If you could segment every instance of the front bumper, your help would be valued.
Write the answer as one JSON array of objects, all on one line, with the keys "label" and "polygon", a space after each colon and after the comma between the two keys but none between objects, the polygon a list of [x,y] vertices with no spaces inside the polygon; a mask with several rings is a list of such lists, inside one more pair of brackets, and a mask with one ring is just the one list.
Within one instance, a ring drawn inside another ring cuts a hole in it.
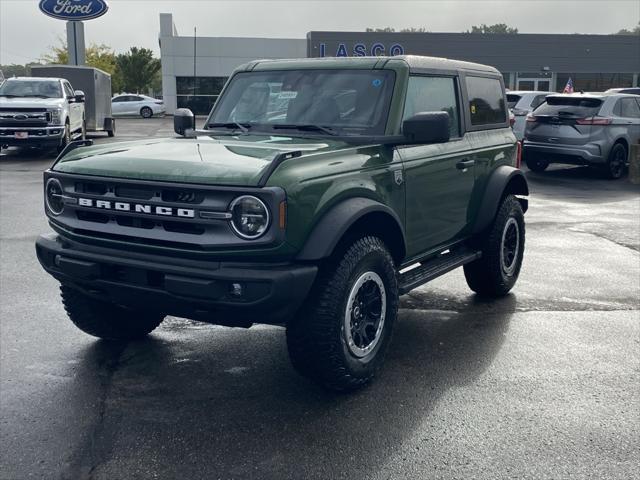
[{"label": "front bumper", "polygon": [[170,258],[78,244],[56,234],[45,234],[36,240],[36,253],[43,268],[61,282],[92,296],[131,308],[157,311],[166,315],[173,315],[217,324],[233,326],[249,326],[254,323],[284,324],[295,314],[308,294],[316,277],[317,266],[311,265],[276,263],[272,264],[207,262]]},{"label": "front bumper", "polygon": [[528,157],[546,161],[549,163],[562,163],[576,165],[582,165],[605,164],[606,160],[599,145],[593,143],[582,145],[556,145],[538,142],[532,142],[525,139],[523,142],[523,158],[525,162]]},{"label": "front bumper", "polygon": [[[64,134],[64,126],[30,127],[10,126],[12,127],[0,127],[0,144],[12,146],[56,146],[60,145]],[[16,138],[17,132],[25,132],[29,135],[25,138]]]}]

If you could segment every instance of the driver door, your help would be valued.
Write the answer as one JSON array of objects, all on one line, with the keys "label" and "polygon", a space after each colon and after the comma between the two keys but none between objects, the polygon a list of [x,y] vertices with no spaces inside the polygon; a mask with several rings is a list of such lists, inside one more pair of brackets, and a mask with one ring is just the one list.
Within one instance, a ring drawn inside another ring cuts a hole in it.
[{"label": "driver door", "polygon": [[398,148],[398,152],[403,161],[406,180],[406,222],[407,250],[408,256],[415,257],[458,239],[467,225],[469,205],[474,182],[474,165],[470,144],[461,127],[460,102],[457,77],[429,76],[411,76],[409,80],[403,119],[410,117],[420,112],[437,111],[447,111],[451,119],[449,142],[439,144],[403,146]]}]

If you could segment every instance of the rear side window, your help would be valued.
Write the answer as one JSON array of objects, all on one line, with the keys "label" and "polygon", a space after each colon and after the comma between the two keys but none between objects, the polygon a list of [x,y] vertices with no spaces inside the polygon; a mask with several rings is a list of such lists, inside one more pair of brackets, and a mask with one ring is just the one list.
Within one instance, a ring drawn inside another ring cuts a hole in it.
[{"label": "rear side window", "polygon": [[597,114],[602,104],[602,100],[597,98],[572,97],[548,96],[545,103],[541,104],[534,112],[535,115],[546,116],[573,116],[582,118],[592,116]]},{"label": "rear side window", "polygon": [[536,108],[544,102],[547,95],[539,95],[535,97],[531,104],[531,108],[534,109]]},{"label": "rear side window", "polygon": [[512,109],[512,107],[513,109],[522,97],[520,95],[514,94],[507,94],[507,100],[508,108]]},{"label": "rear side window", "polygon": [[638,107],[638,104],[635,99],[631,98],[623,98],[617,101],[620,108],[619,116],[627,118],[640,118],[640,107]]},{"label": "rear side window", "polygon": [[471,122],[473,126],[493,125],[506,123],[506,108],[504,94],[499,79],[482,77],[466,76],[466,83],[469,101],[469,107]]},{"label": "rear side window", "polygon": [[403,120],[408,118],[418,113],[425,112],[444,111],[448,113],[450,118],[450,137],[454,138],[460,136],[459,122],[459,111],[456,93],[455,79],[450,77],[429,77],[411,76],[409,80],[403,117]]}]

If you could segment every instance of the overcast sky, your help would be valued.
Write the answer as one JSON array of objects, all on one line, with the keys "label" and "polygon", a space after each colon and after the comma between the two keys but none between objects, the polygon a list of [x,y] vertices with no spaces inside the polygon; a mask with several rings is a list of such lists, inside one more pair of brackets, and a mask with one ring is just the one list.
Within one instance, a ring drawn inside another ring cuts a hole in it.
[{"label": "overcast sky", "polygon": [[[105,16],[85,22],[86,43],[105,43],[118,52],[126,50],[131,46],[144,46],[158,52],[159,12],[173,13],[179,34],[191,35],[195,26],[201,36],[237,36],[303,38],[309,30],[363,31],[367,27],[422,27],[435,32],[458,32],[482,23],[505,23],[518,28],[521,33],[582,33],[607,34],[634,27],[640,18],[640,0],[413,0],[308,1],[302,0],[223,1],[208,0],[109,0],[110,9]],[[23,63],[37,60],[59,36],[65,36],[65,22],[47,17],[38,10],[38,0],[0,0],[0,64]]]}]

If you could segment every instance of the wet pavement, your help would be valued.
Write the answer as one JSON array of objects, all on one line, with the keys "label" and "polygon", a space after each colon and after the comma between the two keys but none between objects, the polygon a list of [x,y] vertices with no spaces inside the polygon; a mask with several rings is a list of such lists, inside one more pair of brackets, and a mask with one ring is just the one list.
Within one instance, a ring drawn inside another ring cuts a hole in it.
[{"label": "wet pavement", "polygon": [[[0,479],[55,478],[325,479],[528,478],[637,478],[640,454],[640,188],[625,180],[608,181],[586,168],[555,167],[541,174],[527,173],[532,193],[527,220],[526,256],[521,277],[512,294],[498,302],[479,301],[468,289],[459,270],[405,295],[385,368],[373,386],[352,395],[331,395],[297,375],[289,364],[282,328],[258,326],[248,330],[223,328],[169,317],[146,341],[126,343],[101,342],[78,331],[66,317],[59,300],[57,283],[40,269],[32,247],[37,235],[48,230],[42,208],[42,171],[52,163],[48,156],[4,151],[0,159]],[[95,137],[100,142],[172,134],[171,119],[119,120],[117,138]]]}]

